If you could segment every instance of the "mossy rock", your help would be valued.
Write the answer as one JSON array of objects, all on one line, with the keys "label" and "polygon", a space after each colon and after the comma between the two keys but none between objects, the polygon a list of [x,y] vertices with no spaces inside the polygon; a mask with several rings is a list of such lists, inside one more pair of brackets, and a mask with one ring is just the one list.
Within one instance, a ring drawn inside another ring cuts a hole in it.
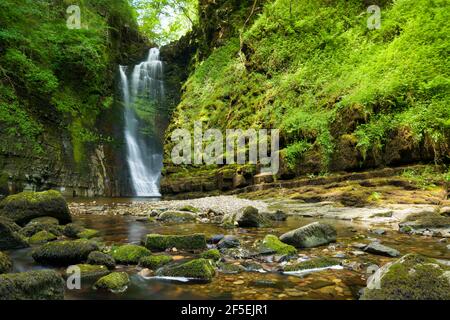
[{"label": "mossy rock", "polygon": [[284,234],[280,237],[280,240],[285,243],[293,246],[297,248],[308,248],[315,247],[330,243],[336,241],[337,237],[337,233],[336,229],[332,226],[324,223],[315,222],[305,226],[291,231]]},{"label": "mossy rock", "polygon": [[20,230],[19,233],[23,236],[28,238],[33,236],[37,233],[42,231],[46,231],[55,235],[55,236],[59,236],[63,235],[63,227],[58,225],[53,224],[41,223],[34,223],[30,222],[30,223]]},{"label": "mossy rock", "polygon": [[[79,269],[80,273],[81,279],[88,279],[90,280],[97,279],[110,273],[109,269],[106,266],[102,265],[80,264],[75,265],[71,266],[66,270],[66,277],[68,277],[74,274],[72,269],[74,267]],[[69,270],[73,272],[67,272],[67,270]]]},{"label": "mossy rock", "polygon": [[65,200],[61,194],[57,191],[51,190],[50,191],[38,192],[24,192],[14,195],[8,196],[7,198],[0,202],[0,214],[12,220],[18,224],[23,226],[33,219],[40,217],[52,217],[57,219],[63,225],[72,221],[69,209]]},{"label": "mossy rock", "polygon": [[246,270],[242,265],[230,263],[220,263],[218,266],[220,272],[226,274],[236,274],[244,272]]},{"label": "mossy rock", "polygon": [[42,264],[60,266],[66,266],[81,263],[87,260],[88,256],[91,252],[99,250],[98,244],[92,241],[81,239],[80,240],[51,242],[43,245],[33,250],[32,256],[35,261]]},{"label": "mossy rock", "polygon": [[215,270],[210,260],[204,259],[196,259],[177,265],[169,265],[161,268],[156,271],[156,276],[177,277],[182,277],[206,281],[211,281],[215,274]]},{"label": "mossy rock", "polygon": [[6,273],[11,271],[13,265],[11,260],[8,255],[0,251],[0,274]]},{"label": "mossy rock", "polygon": [[422,229],[433,229],[450,228],[450,217],[444,216],[437,213],[422,213],[418,214],[413,214],[409,216],[401,223],[399,225],[400,228],[409,228],[413,230]]},{"label": "mossy rock", "polygon": [[120,293],[126,291],[127,288],[130,282],[130,279],[127,273],[123,272],[114,272],[110,274],[101,278],[94,284],[94,288],[98,290],[108,290],[114,293]]},{"label": "mossy rock", "polygon": [[153,270],[155,270],[171,262],[172,262],[173,258],[171,256],[167,255],[150,255],[152,256],[147,256],[140,259],[139,265],[142,267],[147,268]]},{"label": "mossy rock", "polygon": [[44,217],[35,218],[30,221],[27,225],[40,224],[57,225],[59,225],[59,220],[53,217],[44,216]]},{"label": "mossy rock", "polygon": [[150,234],[146,236],[145,245],[148,249],[158,251],[163,251],[174,247],[181,250],[201,250],[206,249],[206,238],[204,234],[183,235],[168,235]]},{"label": "mossy rock", "polygon": [[195,214],[189,212],[181,211],[168,211],[161,213],[158,218],[158,220],[162,222],[173,223],[180,223],[193,222],[197,219],[196,218]]},{"label": "mossy rock", "polygon": [[0,216],[0,250],[8,250],[25,248],[29,246],[25,238],[19,233],[20,227],[16,224],[10,219]]},{"label": "mossy rock", "polygon": [[325,268],[340,265],[340,263],[338,260],[326,257],[322,257],[318,258],[313,258],[313,259],[301,262],[291,265],[286,266],[284,269],[285,272],[291,272],[308,270],[313,269]]},{"label": "mossy rock", "polygon": [[257,208],[250,206],[238,210],[238,212],[225,214],[222,220],[222,226],[229,228],[238,226],[242,228],[251,228],[268,227],[272,224],[265,214],[259,212]]},{"label": "mossy rock", "polygon": [[117,263],[128,265],[137,265],[142,257],[151,256],[151,251],[146,248],[142,246],[131,244],[127,244],[117,247],[113,247],[111,251],[111,255]]},{"label": "mossy rock", "polygon": [[29,238],[28,241],[31,244],[40,244],[56,240],[57,238],[57,236],[50,232],[43,230],[39,232],[38,232]]},{"label": "mossy rock", "polygon": [[0,275],[0,300],[64,300],[65,283],[63,279],[56,271],[50,270],[43,270],[39,271],[34,271]]},{"label": "mossy rock", "polygon": [[96,237],[99,235],[99,231],[92,229],[84,229],[84,230],[80,232],[77,234],[77,238],[84,239],[91,239]]},{"label": "mossy rock", "polygon": [[87,259],[87,263],[93,265],[103,265],[107,267],[107,268],[111,270],[115,268],[116,264],[116,263],[113,257],[105,253],[98,251],[94,251],[89,254]]},{"label": "mossy rock", "polygon": [[374,275],[370,278],[361,298],[363,300],[450,300],[450,267],[439,263],[437,260],[416,254],[409,254],[393,262],[385,265],[376,271]]},{"label": "mossy rock", "polygon": [[85,229],[84,227],[74,223],[71,223],[64,226],[63,232],[64,236],[65,236],[72,239],[78,239],[78,234],[83,232]]},{"label": "mossy rock", "polygon": [[293,246],[284,243],[279,240],[277,236],[271,235],[267,235],[263,240],[260,245],[260,250],[261,252],[274,253],[281,255],[287,255],[292,256],[297,254],[297,249]]},{"label": "mossy rock", "polygon": [[199,213],[200,211],[199,209],[194,207],[190,205],[186,205],[178,209],[180,211],[196,213]]},{"label": "mossy rock", "polygon": [[217,249],[211,249],[209,250],[204,252],[200,254],[200,257],[205,259],[209,259],[214,261],[218,261],[221,259],[221,255],[219,250]]}]

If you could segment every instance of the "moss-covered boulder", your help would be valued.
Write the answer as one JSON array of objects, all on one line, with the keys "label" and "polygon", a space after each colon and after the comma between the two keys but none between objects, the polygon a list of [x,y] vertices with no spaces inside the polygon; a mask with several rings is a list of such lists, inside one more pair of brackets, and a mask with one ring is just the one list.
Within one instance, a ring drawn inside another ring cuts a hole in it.
[{"label": "moss-covered boulder", "polygon": [[146,256],[140,259],[139,265],[142,267],[147,268],[153,270],[155,270],[171,262],[172,262],[173,258],[171,256],[167,255],[152,255],[150,256]]},{"label": "moss-covered boulder", "polygon": [[151,251],[146,248],[142,246],[131,244],[127,244],[117,247],[113,247],[111,251],[111,255],[115,260],[118,264],[133,265],[137,265],[142,257],[149,256],[151,255]]},{"label": "moss-covered boulder", "polygon": [[0,216],[0,250],[5,250],[18,249],[25,248],[29,246],[26,240],[23,236],[19,234],[20,227],[11,220],[7,218]]},{"label": "moss-covered boulder", "polygon": [[206,249],[206,238],[204,234],[183,235],[168,235],[152,234],[148,234],[145,239],[145,245],[148,249],[158,251],[163,251],[174,247],[181,250],[201,250]]},{"label": "moss-covered boulder", "polygon": [[183,277],[187,278],[207,281],[211,281],[215,274],[215,270],[210,260],[204,259],[196,259],[181,264],[175,265],[168,265],[157,270],[156,273],[157,276],[178,277]]},{"label": "moss-covered boulder", "polygon": [[450,300],[450,267],[442,264],[436,260],[415,254],[409,254],[393,262],[389,263],[380,268],[370,277],[367,285],[361,297],[362,300]]},{"label": "moss-covered boulder", "polygon": [[246,228],[267,227],[271,225],[270,221],[264,213],[260,213],[258,209],[251,206],[243,208],[236,212],[225,214],[222,220],[222,224],[226,227],[230,227],[237,226],[242,228]]},{"label": "moss-covered boulder", "polygon": [[34,271],[19,273],[0,275],[0,300],[60,300],[64,299],[65,283],[63,279],[56,271],[50,270],[43,270],[39,271]]},{"label": "moss-covered boulder", "polygon": [[73,275],[73,270],[79,270],[81,279],[85,279],[90,280],[97,279],[110,273],[110,271],[106,266],[102,265],[80,264],[76,264],[78,265],[70,266],[66,271],[66,277]]},{"label": "moss-covered boulder", "polygon": [[64,236],[65,236],[72,239],[78,239],[78,234],[79,234],[85,230],[86,229],[82,226],[78,224],[74,223],[70,223],[65,226],[64,227],[63,232]]},{"label": "moss-covered boulder", "polygon": [[4,253],[0,251],[0,274],[6,273],[11,271],[13,265],[11,259]]},{"label": "moss-covered boulder", "polygon": [[35,218],[30,221],[27,225],[40,224],[55,225],[59,225],[59,220],[53,217],[44,216],[44,217]]},{"label": "moss-covered boulder", "polygon": [[128,274],[124,272],[114,272],[110,274],[101,278],[94,284],[94,288],[98,290],[106,290],[110,291],[114,293],[120,293],[126,291],[130,281]]},{"label": "moss-covered boulder", "polygon": [[4,216],[23,226],[33,219],[39,217],[52,217],[57,219],[61,224],[65,224],[71,222],[71,217],[69,209],[65,200],[58,191],[50,190],[51,191],[37,192],[24,192],[14,195],[8,196],[7,198],[0,202],[0,215]]},{"label": "moss-covered boulder", "polygon": [[84,239],[91,239],[96,237],[99,235],[99,231],[98,230],[90,229],[84,229],[84,230],[80,232],[77,234],[77,238]]},{"label": "moss-covered boulder", "polygon": [[210,249],[200,254],[200,257],[205,259],[209,259],[214,261],[218,261],[221,259],[221,255],[219,250],[217,249]]},{"label": "moss-covered boulder", "polygon": [[285,272],[292,272],[309,270],[316,269],[326,268],[340,265],[339,261],[335,259],[326,257],[322,257],[318,258],[315,258],[290,265],[287,265],[284,269]]},{"label": "moss-covered boulder", "polygon": [[30,222],[23,228],[18,232],[23,236],[28,238],[31,237],[37,233],[42,231],[46,231],[53,234],[57,236],[61,236],[63,233],[63,227],[58,225],[45,223],[35,222]]},{"label": "moss-covered boulder", "polygon": [[103,265],[107,267],[107,268],[111,270],[115,268],[116,264],[116,263],[113,257],[107,254],[103,253],[99,251],[94,251],[89,254],[87,259],[87,263],[93,265]]},{"label": "moss-covered boulder", "polygon": [[272,254],[273,253],[281,255],[287,255],[291,256],[296,254],[297,252],[296,248],[293,246],[284,243],[279,240],[277,236],[271,235],[267,235],[262,241],[259,246],[259,251],[264,254],[264,253],[268,253]]},{"label": "moss-covered boulder", "polygon": [[201,211],[197,208],[190,205],[185,205],[178,209],[180,211],[196,213],[200,212]]},{"label": "moss-covered boulder", "polygon": [[57,236],[50,232],[43,230],[39,232],[38,232],[29,238],[28,241],[31,244],[40,244],[56,240],[57,238]]},{"label": "moss-covered boulder", "polygon": [[88,256],[91,252],[99,250],[98,244],[92,241],[81,239],[80,240],[51,242],[43,245],[33,250],[32,256],[35,261],[42,264],[60,266],[65,266],[72,265],[84,262],[87,260]]},{"label": "moss-covered boulder", "polygon": [[246,271],[246,268],[239,264],[229,263],[220,263],[218,264],[219,272],[226,274],[236,274],[241,273]]},{"label": "moss-covered boulder", "polygon": [[280,237],[280,240],[285,243],[293,246],[297,248],[309,248],[327,244],[336,241],[337,237],[337,233],[335,228],[331,225],[317,222],[306,225],[306,226],[293,230],[284,234]]},{"label": "moss-covered boulder", "polygon": [[196,215],[192,213],[184,211],[168,211],[161,213],[158,218],[158,220],[162,222],[173,223],[179,223],[194,222],[196,219]]}]

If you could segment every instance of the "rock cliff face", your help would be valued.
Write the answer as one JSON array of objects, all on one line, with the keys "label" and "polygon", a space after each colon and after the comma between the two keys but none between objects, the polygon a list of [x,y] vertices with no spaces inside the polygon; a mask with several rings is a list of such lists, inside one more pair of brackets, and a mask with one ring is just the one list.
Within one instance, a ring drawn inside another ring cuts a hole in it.
[{"label": "rock cliff face", "polygon": [[[59,189],[65,196],[120,196],[128,189],[122,148],[123,134],[122,106],[117,93],[118,64],[131,65],[144,59],[151,45],[139,33],[127,1],[119,0],[107,5],[102,2],[86,1],[81,5],[81,30],[71,30],[66,27],[67,5],[64,1],[54,0],[51,7],[44,7],[45,3],[29,1],[20,5],[8,0],[1,3],[0,26],[3,32],[0,38],[0,141],[0,197],[25,190]],[[9,32],[21,37],[8,37]]]}]

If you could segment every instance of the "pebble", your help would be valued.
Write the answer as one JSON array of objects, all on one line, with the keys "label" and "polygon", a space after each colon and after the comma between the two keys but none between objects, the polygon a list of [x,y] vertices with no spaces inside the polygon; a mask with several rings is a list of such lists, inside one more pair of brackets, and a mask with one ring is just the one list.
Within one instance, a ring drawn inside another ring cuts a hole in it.
[{"label": "pebble", "polygon": [[241,285],[245,283],[243,280],[239,280],[232,283],[236,285]]}]

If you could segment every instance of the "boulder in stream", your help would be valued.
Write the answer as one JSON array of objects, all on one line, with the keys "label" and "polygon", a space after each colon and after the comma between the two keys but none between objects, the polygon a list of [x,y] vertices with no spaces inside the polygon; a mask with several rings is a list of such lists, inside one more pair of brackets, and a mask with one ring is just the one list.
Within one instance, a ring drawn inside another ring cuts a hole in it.
[{"label": "boulder in stream", "polygon": [[335,228],[331,225],[317,222],[306,225],[306,226],[293,230],[284,234],[280,237],[280,240],[285,243],[293,246],[297,248],[309,248],[327,244],[336,241],[337,237],[337,233]]},{"label": "boulder in stream", "polygon": [[262,241],[259,246],[259,251],[263,254],[271,254],[273,253],[281,255],[286,255],[291,256],[296,254],[297,252],[296,248],[294,246],[286,244],[279,240],[277,236],[271,235],[267,235]]},{"label": "boulder in stream", "polygon": [[215,274],[215,269],[212,264],[211,260],[203,259],[196,259],[181,264],[175,265],[168,265],[161,268],[157,270],[156,274],[157,276],[176,277],[183,277],[191,279],[201,280],[206,281],[211,281]]},{"label": "boulder in stream", "polygon": [[219,242],[217,246],[219,249],[236,248],[240,246],[240,241],[236,236],[232,235],[225,235]]},{"label": "boulder in stream", "polygon": [[25,248],[29,246],[24,237],[19,234],[20,227],[11,220],[0,216],[0,250],[5,250],[18,249]]},{"label": "boulder in stream", "polygon": [[327,268],[340,265],[339,261],[335,259],[327,257],[322,257],[318,258],[315,258],[308,260],[296,263],[289,265],[287,265],[284,269],[285,272],[300,272],[302,271],[318,269]]},{"label": "boulder in stream", "polygon": [[168,211],[161,213],[157,219],[158,220],[162,222],[173,223],[178,223],[195,222],[196,220],[196,215],[193,213],[185,211]]},{"label": "boulder in stream", "polygon": [[235,227],[237,226],[243,228],[249,228],[266,227],[270,226],[270,221],[266,215],[262,213],[261,214],[257,208],[250,206],[246,206],[248,207],[242,208],[236,212],[225,214],[222,220],[222,225],[226,227]]},{"label": "boulder in stream", "polygon": [[57,238],[57,236],[52,233],[45,230],[43,230],[36,233],[28,239],[29,243],[32,244],[40,244],[56,240]]},{"label": "boulder in stream", "polygon": [[56,271],[50,270],[43,270],[39,271],[34,271],[0,275],[0,300],[60,300],[64,299],[65,283],[63,279]]},{"label": "boulder in stream", "polygon": [[[80,275],[81,279],[97,279],[110,273],[110,271],[106,266],[102,265],[80,264],[78,264],[70,267],[76,267],[80,271]],[[73,275],[73,270],[68,268],[66,272],[66,277]]]},{"label": "boulder in stream", "polygon": [[151,270],[155,270],[171,262],[172,262],[173,258],[171,256],[167,255],[153,255],[149,256],[146,256],[140,259],[139,266],[150,269]]},{"label": "boulder in stream", "polygon": [[130,279],[127,273],[123,272],[114,272],[110,274],[101,278],[94,284],[94,288],[100,290],[108,290],[114,293],[120,293],[126,291],[127,288],[130,282]]},{"label": "boulder in stream", "polygon": [[142,257],[150,256],[152,252],[145,247],[133,244],[126,244],[118,247],[113,247],[111,251],[111,255],[117,263],[121,264],[130,265],[137,265]]},{"label": "boulder in stream", "polygon": [[166,235],[154,234],[150,234],[146,236],[144,242],[147,249],[158,251],[163,251],[167,249],[176,248],[180,250],[201,250],[206,249],[207,245],[206,242],[206,238],[204,234],[180,235]]},{"label": "boulder in stream", "polygon": [[38,192],[24,192],[9,196],[0,202],[0,215],[9,218],[18,224],[23,226],[33,219],[40,217],[52,217],[57,219],[63,225],[72,221],[69,209],[65,200],[59,191],[49,190],[50,191]]},{"label": "boulder in stream", "polygon": [[60,266],[66,266],[81,263],[87,260],[88,256],[91,252],[99,250],[98,244],[89,240],[79,239],[81,240],[49,242],[33,250],[32,256],[35,261],[42,264]]},{"label": "boulder in stream", "polygon": [[409,254],[404,256],[396,261],[389,263],[380,268],[370,277],[361,297],[362,300],[450,300],[450,267],[442,264],[437,260],[416,254]]},{"label": "boulder in stream", "polygon": [[107,254],[103,253],[99,251],[94,251],[89,254],[87,259],[87,263],[93,265],[103,265],[107,267],[107,268],[111,270],[115,268],[116,264],[116,263],[113,257]]},{"label": "boulder in stream", "polygon": [[398,257],[401,253],[395,249],[388,247],[383,245],[378,242],[373,242],[363,248],[363,251],[374,254],[379,255],[393,257]]}]

